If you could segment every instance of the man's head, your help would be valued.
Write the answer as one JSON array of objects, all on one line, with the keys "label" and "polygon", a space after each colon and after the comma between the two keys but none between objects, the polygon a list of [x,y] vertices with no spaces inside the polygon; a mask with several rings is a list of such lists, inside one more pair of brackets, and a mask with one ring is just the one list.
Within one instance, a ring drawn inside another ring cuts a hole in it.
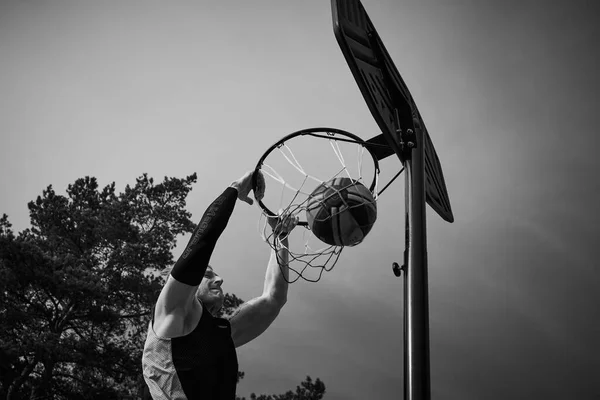
[{"label": "man's head", "polygon": [[205,273],[204,277],[201,282],[196,293],[196,297],[204,304],[213,315],[219,311],[223,305],[224,299],[224,295],[221,287],[223,280],[219,275],[215,273],[211,266],[208,266]]}]

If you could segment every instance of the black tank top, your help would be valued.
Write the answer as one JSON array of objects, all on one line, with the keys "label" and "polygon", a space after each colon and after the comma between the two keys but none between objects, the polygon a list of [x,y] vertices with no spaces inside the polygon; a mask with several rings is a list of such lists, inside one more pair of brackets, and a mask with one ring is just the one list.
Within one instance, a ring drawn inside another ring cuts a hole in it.
[{"label": "black tank top", "polygon": [[154,399],[167,398],[213,400],[235,400],[238,366],[238,362],[235,348],[231,335],[231,326],[227,319],[213,317],[204,305],[202,317],[194,330],[186,336],[169,339],[161,338],[156,335],[150,325],[144,350],[143,361],[144,378]]}]

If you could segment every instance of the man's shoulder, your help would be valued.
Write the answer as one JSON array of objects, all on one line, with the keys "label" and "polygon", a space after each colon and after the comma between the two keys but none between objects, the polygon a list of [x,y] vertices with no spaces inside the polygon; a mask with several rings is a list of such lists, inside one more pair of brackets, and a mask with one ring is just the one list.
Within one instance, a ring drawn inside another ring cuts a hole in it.
[{"label": "man's shoulder", "polygon": [[192,332],[200,322],[204,313],[202,308],[198,301],[196,300],[193,305],[184,310],[185,309],[174,309],[169,312],[161,312],[159,308],[156,309],[154,315],[153,328],[155,333],[159,336],[166,338],[175,338],[185,336]]}]

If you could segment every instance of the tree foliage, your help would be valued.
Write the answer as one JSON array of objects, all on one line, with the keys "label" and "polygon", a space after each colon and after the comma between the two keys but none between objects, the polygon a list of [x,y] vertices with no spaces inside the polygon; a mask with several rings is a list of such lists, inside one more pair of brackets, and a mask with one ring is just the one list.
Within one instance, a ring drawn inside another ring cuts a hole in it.
[{"label": "tree foliage", "polygon": [[[283,394],[277,395],[257,395],[253,393],[250,396],[249,400],[319,400],[323,398],[325,391],[325,385],[318,377],[314,382],[310,376],[307,376],[305,380],[297,387],[295,392],[289,391]],[[246,397],[240,398],[238,396],[236,400],[246,400]]]},{"label": "tree foliage", "polygon": [[[85,177],[68,186],[65,196],[56,193],[52,186],[48,186],[36,200],[29,203],[31,227],[15,235],[7,216],[2,214],[0,222],[0,398],[13,399],[126,399],[139,397],[142,351],[151,310],[163,283],[160,272],[174,263],[172,252],[180,235],[192,232],[195,226],[185,208],[187,196],[196,180],[196,174],[181,179],[165,177],[158,185],[145,174],[121,193],[116,192],[114,183],[100,189],[95,178]],[[317,379],[314,383],[309,379],[296,389],[299,396],[312,391],[317,393],[323,384]],[[243,301],[232,294],[227,294],[222,312],[227,315]],[[257,397],[261,400],[318,399],[322,397],[270,397]]]},{"label": "tree foliage", "polygon": [[100,190],[95,178],[83,178],[68,186],[66,196],[58,195],[50,185],[36,200],[28,204],[32,227],[15,236],[5,214],[0,223],[0,316],[0,346],[9,366],[1,376],[3,394],[8,398],[89,398],[96,397],[119,398],[136,395],[135,387],[150,309],[161,286],[157,272],[173,263],[172,252],[177,236],[192,231],[194,226],[185,207],[185,200],[196,178],[195,174],[182,179],[168,178],[158,185],[145,175],[137,179],[134,186],[127,186],[123,193],[117,194],[114,183]]}]

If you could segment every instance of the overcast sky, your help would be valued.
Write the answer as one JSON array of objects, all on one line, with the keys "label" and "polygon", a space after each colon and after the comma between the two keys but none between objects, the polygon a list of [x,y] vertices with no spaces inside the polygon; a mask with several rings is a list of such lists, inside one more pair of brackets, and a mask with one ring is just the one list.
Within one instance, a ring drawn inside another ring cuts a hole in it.
[{"label": "overcast sky", "polygon": [[[441,161],[456,221],[450,225],[428,209],[431,375],[433,399],[591,399],[600,397],[600,345],[598,238],[600,234],[600,192],[598,147],[600,21],[594,2],[574,1],[362,0],[365,7],[417,103]],[[188,199],[188,207],[197,221],[209,203],[234,179],[253,167],[266,148],[287,133],[314,126],[329,126],[348,130],[366,139],[379,133],[347,66],[333,34],[329,0],[181,1],[78,1],[1,0],[0,5],[0,213],[7,213],[16,232],[30,226],[26,204],[51,183],[59,193],[80,176],[96,176],[102,186],[115,182],[120,191],[144,172],[160,181],[165,176],[183,177],[197,171],[199,179]],[[402,317],[403,280],[393,277],[390,263],[401,260],[404,240],[404,179],[400,179],[379,199],[379,220],[363,244],[345,250],[337,266],[317,283],[295,282],[281,316],[263,336],[238,350],[241,369],[246,373],[237,394],[281,393],[296,386],[306,375],[323,379],[327,388],[326,400],[399,399],[403,391]],[[269,250],[257,233],[258,208],[239,203],[211,261],[224,280],[226,290],[246,299],[259,295]],[[384,161],[382,175],[391,176],[401,167],[397,159]]]}]

